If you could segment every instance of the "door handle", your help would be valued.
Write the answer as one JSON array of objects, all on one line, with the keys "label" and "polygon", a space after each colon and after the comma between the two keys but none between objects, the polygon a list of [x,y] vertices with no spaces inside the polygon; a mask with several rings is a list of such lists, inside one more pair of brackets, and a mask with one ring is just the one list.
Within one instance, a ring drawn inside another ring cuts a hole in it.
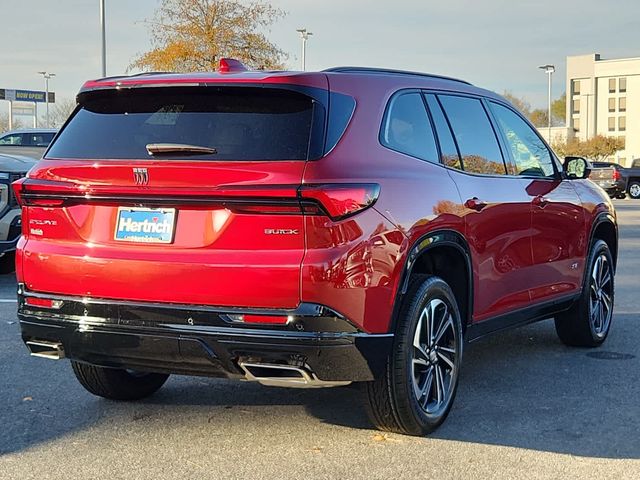
[{"label": "door handle", "polygon": [[488,204],[487,202],[479,199],[477,197],[473,197],[473,198],[467,200],[464,204],[465,207],[479,212],[480,211],[485,208]]},{"label": "door handle", "polygon": [[549,203],[549,200],[543,196],[541,195],[537,195],[539,196],[534,197],[532,201],[533,205],[538,207],[543,208]]}]

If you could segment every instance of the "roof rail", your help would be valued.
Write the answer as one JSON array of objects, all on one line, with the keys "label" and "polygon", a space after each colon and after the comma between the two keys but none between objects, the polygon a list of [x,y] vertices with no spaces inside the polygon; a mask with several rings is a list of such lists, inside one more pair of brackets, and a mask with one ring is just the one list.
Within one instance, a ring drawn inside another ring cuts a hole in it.
[{"label": "roof rail", "polygon": [[408,75],[424,77],[457,82],[469,85],[473,85],[471,83],[464,80],[445,76],[401,70],[388,69],[371,67],[364,67],[345,66],[341,67],[334,67],[323,70],[323,72],[342,73],[359,73],[382,74],[393,74]]}]

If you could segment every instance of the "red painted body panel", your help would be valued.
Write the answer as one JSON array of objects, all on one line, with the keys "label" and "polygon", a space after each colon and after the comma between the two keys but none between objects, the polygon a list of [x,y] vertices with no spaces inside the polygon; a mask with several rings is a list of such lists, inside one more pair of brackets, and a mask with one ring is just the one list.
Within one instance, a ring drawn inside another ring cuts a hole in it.
[{"label": "red painted body panel", "polygon": [[531,204],[525,190],[528,181],[517,177],[471,175],[456,171],[450,171],[464,202],[475,197],[488,204],[480,212],[465,208],[465,233],[471,252],[474,282],[474,320],[479,321],[529,305],[530,301],[529,291],[532,262],[531,245]]},{"label": "red painted body panel", "polygon": [[579,198],[573,186],[575,182],[552,180],[532,180],[527,187],[527,192],[532,198],[532,237],[533,267],[530,278],[531,297],[533,302],[547,300],[579,290],[582,285],[582,276],[588,251],[588,231],[585,227],[585,213]]}]

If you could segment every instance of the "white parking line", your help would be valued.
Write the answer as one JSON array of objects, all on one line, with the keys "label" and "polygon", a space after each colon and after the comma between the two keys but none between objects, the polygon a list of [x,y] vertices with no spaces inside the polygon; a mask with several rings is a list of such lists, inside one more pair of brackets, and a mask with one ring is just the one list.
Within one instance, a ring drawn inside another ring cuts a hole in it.
[{"label": "white parking line", "polygon": [[17,299],[0,299],[0,303],[16,303],[17,301]]}]

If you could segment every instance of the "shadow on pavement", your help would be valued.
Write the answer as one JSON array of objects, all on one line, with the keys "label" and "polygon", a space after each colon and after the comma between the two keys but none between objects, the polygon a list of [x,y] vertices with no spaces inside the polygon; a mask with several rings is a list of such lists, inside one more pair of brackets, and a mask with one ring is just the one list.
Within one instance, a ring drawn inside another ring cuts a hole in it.
[{"label": "shadow on pavement", "polygon": [[[571,349],[563,346],[556,338],[553,323],[549,321],[493,336],[467,347],[458,396],[448,420],[437,432],[423,440],[442,439],[603,458],[640,458],[640,443],[636,434],[640,428],[640,360],[637,348],[640,338],[632,324],[639,319],[639,315],[617,315],[612,333],[602,351],[629,354],[623,360],[593,358],[585,354],[594,350]],[[240,428],[241,422],[264,422],[264,415],[273,415],[272,422],[290,422],[300,428],[312,420],[306,413],[327,424],[359,429],[372,429],[362,406],[359,389],[355,386],[332,389],[304,390],[269,388],[249,383],[197,378],[173,379],[165,388],[149,399],[131,404],[121,404],[92,397],[77,386],[68,362],[54,364],[43,363],[35,383],[11,371],[8,375],[16,378],[19,396],[31,394],[34,399],[12,404],[0,415],[4,428],[0,434],[0,453],[16,452],[85,429],[95,429],[96,442],[103,424],[111,424],[123,429],[146,416],[153,416],[160,425],[172,428],[184,420],[184,415],[199,416],[213,428],[229,428],[229,418],[234,419],[232,428]],[[5,351],[0,357],[4,365],[0,370],[3,376],[13,355],[25,355],[24,351]],[[19,348],[17,342],[13,341],[10,350]]]}]

